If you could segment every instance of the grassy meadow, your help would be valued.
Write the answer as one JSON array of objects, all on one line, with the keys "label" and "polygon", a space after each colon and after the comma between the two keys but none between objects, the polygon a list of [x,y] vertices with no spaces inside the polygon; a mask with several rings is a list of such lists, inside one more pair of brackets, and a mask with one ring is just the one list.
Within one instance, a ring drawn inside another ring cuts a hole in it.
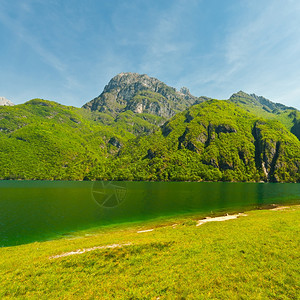
[{"label": "grassy meadow", "polygon": [[[210,222],[196,227],[199,216],[193,216],[151,221],[138,224],[129,224],[83,232],[52,241],[40,242],[13,247],[0,248],[0,299],[16,298],[63,299],[300,299],[299,285],[300,281],[299,249],[300,243],[300,205],[280,210],[259,210],[247,212],[247,216],[242,216],[236,219],[222,222]],[[66,252],[119,243],[120,247],[94,250],[85,253],[50,259],[50,257]],[[138,233],[138,231],[154,229],[155,230]]]}]

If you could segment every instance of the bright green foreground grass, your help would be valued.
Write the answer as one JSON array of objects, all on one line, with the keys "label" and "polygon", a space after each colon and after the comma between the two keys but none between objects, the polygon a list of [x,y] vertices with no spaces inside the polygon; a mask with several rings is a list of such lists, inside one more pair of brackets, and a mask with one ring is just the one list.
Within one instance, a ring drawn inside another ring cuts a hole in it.
[{"label": "bright green foreground grass", "polygon": [[[26,298],[105,299],[272,299],[299,299],[299,272],[300,206],[295,206],[286,210],[276,211],[248,211],[248,216],[222,222],[212,222],[196,227],[193,219],[178,219],[176,227],[151,224],[98,231],[86,236],[0,249],[0,298]],[[50,256],[83,248],[120,243],[133,243],[119,248],[97,250],[82,254],[54,259],[49,259]],[[137,230],[155,228],[153,232],[137,233]],[[161,221],[165,225],[169,222]]]}]

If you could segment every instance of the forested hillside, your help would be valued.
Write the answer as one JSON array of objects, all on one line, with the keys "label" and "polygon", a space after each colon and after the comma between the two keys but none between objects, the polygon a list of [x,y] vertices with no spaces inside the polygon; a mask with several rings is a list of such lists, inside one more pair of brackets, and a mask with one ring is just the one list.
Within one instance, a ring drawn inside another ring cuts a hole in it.
[{"label": "forested hillside", "polygon": [[288,107],[284,105],[279,103],[275,103],[263,97],[253,94],[249,95],[241,91],[232,95],[228,101],[232,102],[243,108],[248,111],[258,116],[266,119],[277,120],[279,121],[300,140],[300,112],[296,109],[292,107]]},{"label": "forested hillside", "polygon": [[292,134],[278,121],[263,119],[249,113],[233,104],[226,101],[210,100],[201,104],[193,106],[189,109],[177,115],[163,125],[160,129],[150,136],[144,136],[130,141],[119,152],[114,160],[109,160],[104,164],[100,164],[91,171],[89,177],[90,179],[143,180],[160,180],[229,181],[272,181],[293,182],[300,181],[300,141]]},{"label": "forested hillside", "polygon": [[0,178],[5,179],[29,179],[68,180],[82,180],[85,176],[96,163],[106,158],[110,153],[114,153],[118,149],[115,144],[122,144],[130,138],[134,137],[133,135],[124,130],[117,129],[110,126],[104,126],[95,120],[97,116],[82,109],[64,106],[54,102],[39,99],[35,99],[23,104],[10,107],[0,107]]},{"label": "forested hillside", "polygon": [[0,179],[70,180],[133,180],[208,181],[251,181],[300,182],[300,112],[294,108],[285,106],[255,95],[242,92],[234,94],[227,100],[213,100],[207,97],[194,97],[185,87],[179,91],[154,78],[134,73],[121,73],[112,79],[101,94],[81,108],[66,106],[50,101],[35,99],[20,105],[10,106],[0,106]]}]

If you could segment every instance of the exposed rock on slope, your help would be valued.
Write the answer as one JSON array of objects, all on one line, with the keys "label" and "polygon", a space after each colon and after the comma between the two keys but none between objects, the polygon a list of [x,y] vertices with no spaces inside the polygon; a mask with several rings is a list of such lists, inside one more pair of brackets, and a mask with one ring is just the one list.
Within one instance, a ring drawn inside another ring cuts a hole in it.
[{"label": "exposed rock on slope", "polygon": [[0,106],[12,106],[15,104],[13,103],[9,100],[4,97],[0,97]]},{"label": "exposed rock on slope", "polygon": [[83,107],[94,111],[106,112],[114,116],[125,111],[129,110],[135,113],[147,113],[166,118],[170,118],[178,112],[183,110],[195,103],[199,98],[192,96],[187,88],[182,88],[179,92],[175,89],[156,79],[144,74],[142,75],[135,73],[120,73],[109,81],[101,95],[92,100],[84,105]]},{"label": "exposed rock on slope", "polygon": [[[241,92],[224,101],[192,96],[187,88],[183,88],[179,91],[150,76],[131,73],[123,73],[114,77],[105,88],[102,94],[85,105],[85,109],[64,106],[54,102],[40,99],[34,99],[24,104],[11,107],[0,107],[0,179],[43,179],[80,180],[84,179],[121,180],[219,181],[251,181],[300,182],[300,112],[296,109],[272,102],[262,97]],[[1,99],[6,105],[11,103]]]}]

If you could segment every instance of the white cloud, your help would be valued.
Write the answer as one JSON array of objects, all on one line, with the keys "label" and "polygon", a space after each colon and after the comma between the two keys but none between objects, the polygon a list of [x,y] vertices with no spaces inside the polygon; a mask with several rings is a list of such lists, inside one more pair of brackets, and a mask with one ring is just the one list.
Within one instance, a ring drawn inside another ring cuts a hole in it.
[{"label": "white cloud", "polygon": [[[0,22],[10,30],[13,34],[16,39],[21,41],[31,49],[32,49],[37,56],[41,58],[41,60],[49,66],[59,74],[61,78],[66,80],[65,86],[70,87],[79,84],[74,77],[70,74],[69,69],[67,63],[63,60],[54,52],[50,50],[49,44],[46,45],[41,39],[43,37],[36,35],[26,28],[26,22],[27,18],[31,18],[35,15],[31,5],[32,1],[27,2],[22,4],[16,8],[20,10],[18,15],[21,16],[17,19],[9,16],[9,12],[8,14],[2,6],[0,12]],[[48,13],[51,14],[50,7]],[[37,0],[33,2],[38,2]]]},{"label": "white cloud", "polygon": [[[144,1],[120,2],[106,7],[108,14],[102,15],[99,6],[99,21],[91,12],[91,8],[82,4],[75,5],[59,13],[59,2],[52,1],[45,15],[50,21],[54,21],[51,28],[56,39],[48,40],[26,28],[27,20],[38,12],[33,4],[39,2],[39,8],[46,6],[39,0],[29,0],[19,5],[0,3],[0,23],[4,24],[13,34],[16,40],[20,41],[30,49],[58,75],[61,95],[67,95],[70,103],[74,92],[74,100],[85,95],[91,98],[99,94],[109,79],[118,73],[126,71],[146,73],[178,88],[186,85],[196,96],[205,95],[222,99],[228,98],[232,93],[241,90],[262,95],[274,101],[280,102],[300,108],[300,92],[298,87],[300,80],[300,2],[291,0],[287,1],[256,0],[250,1],[231,1],[227,4],[218,5],[197,1],[185,0],[165,1],[162,6]],[[15,8],[20,18],[13,18],[11,13]],[[62,53],[65,44],[69,52]],[[58,81],[52,78],[53,82],[49,83],[58,85]],[[86,9],[85,13],[81,13],[82,7]],[[85,42],[83,47],[81,41],[82,37]],[[47,32],[47,28],[43,28],[42,32]],[[67,35],[68,41],[63,40]]]},{"label": "white cloud", "polygon": [[[241,24],[235,24],[227,39],[225,57],[226,61],[226,73],[230,80],[234,80],[246,89],[272,96],[272,100],[276,100],[284,102],[289,105],[299,105],[298,101],[294,97],[300,99],[300,95],[296,92],[291,92],[298,90],[298,84],[300,77],[300,59],[299,55],[300,49],[300,4],[293,2],[267,1],[262,4],[252,5],[248,8],[246,15],[241,17]],[[243,22],[243,17],[248,21]],[[293,81],[294,85],[290,85]]]},{"label": "white cloud", "polygon": [[179,81],[181,85],[190,86],[196,95],[205,95],[221,99],[226,99],[233,93],[240,90],[265,96],[271,100],[300,108],[300,92],[299,88],[300,76],[300,2],[265,1],[261,2],[253,1],[245,7],[234,14],[234,18],[230,20],[228,27],[224,29],[224,40],[218,40],[219,46],[213,49],[203,62],[200,68],[194,68],[189,75]]},{"label": "white cloud", "polygon": [[156,74],[156,76],[161,76],[168,77],[167,74],[173,75],[181,72],[184,67],[185,63],[184,57],[186,57],[191,48],[196,41],[186,40],[181,35],[180,29],[184,22],[188,22],[188,19],[184,17],[190,12],[194,2],[189,2],[188,6],[185,1],[174,1],[167,11],[164,11],[158,15],[158,18],[152,28],[147,34],[147,40],[145,46],[145,53],[141,60],[139,67],[144,73]]}]

